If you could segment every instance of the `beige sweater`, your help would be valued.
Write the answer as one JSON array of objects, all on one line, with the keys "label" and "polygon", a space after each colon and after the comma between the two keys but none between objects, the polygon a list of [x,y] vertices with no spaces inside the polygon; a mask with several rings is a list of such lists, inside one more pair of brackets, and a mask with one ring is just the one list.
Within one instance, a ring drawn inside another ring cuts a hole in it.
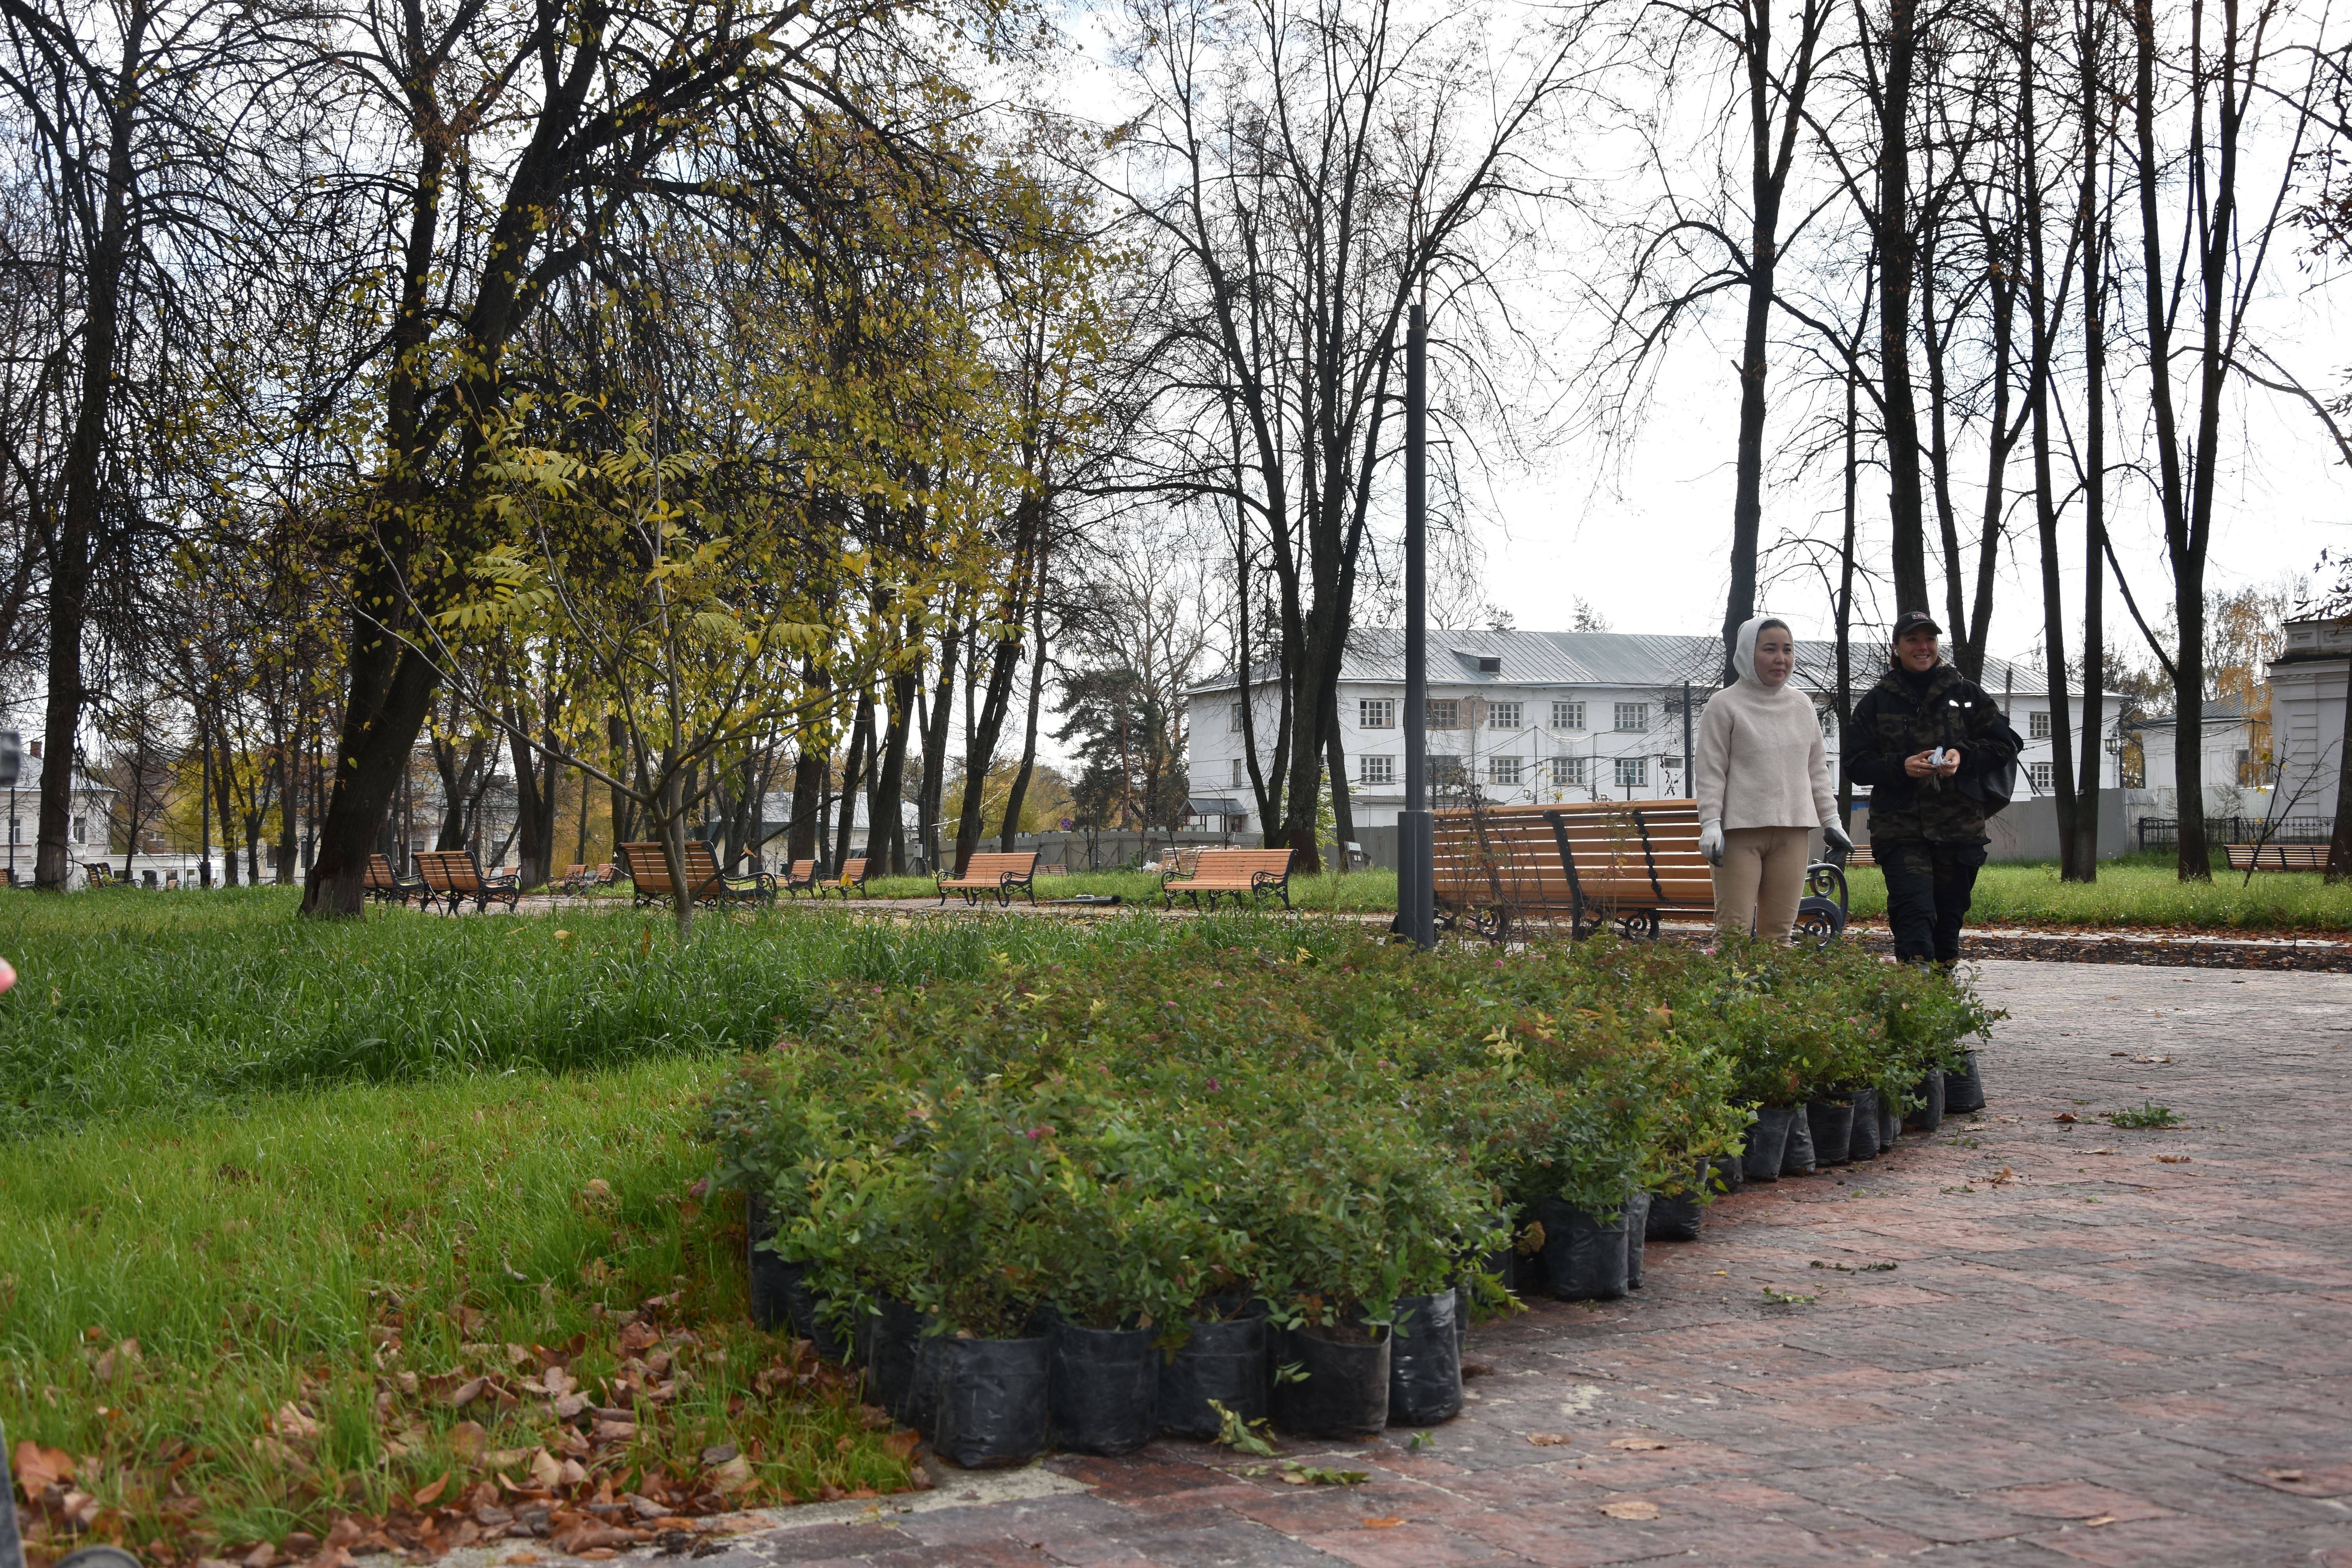
[{"label": "beige sweater", "polygon": [[1707,700],[1696,737],[1695,789],[1701,821],[1718,820],[1727,829],[1778,826],[1811,826],[1837,820],[1835,795],[1829,780],[1823,738],[1814,706],[1790,681],[1773,690],[1746,678]]}]

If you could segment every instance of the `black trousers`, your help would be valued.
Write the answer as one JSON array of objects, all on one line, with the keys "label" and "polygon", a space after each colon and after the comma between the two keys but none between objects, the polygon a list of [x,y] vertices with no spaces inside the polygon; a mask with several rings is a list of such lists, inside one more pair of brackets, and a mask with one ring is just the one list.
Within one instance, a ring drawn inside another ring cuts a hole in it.
[{"label": "black trousers", "polygon": [[1888,916],[1897,961],[1958,961],[1960,928],[1971,904],[1974,881],[1988,855],[1984,841],[1946,842],[1904,840],[1895,842],[1874,841],[1873,848],[1887,886]]}]

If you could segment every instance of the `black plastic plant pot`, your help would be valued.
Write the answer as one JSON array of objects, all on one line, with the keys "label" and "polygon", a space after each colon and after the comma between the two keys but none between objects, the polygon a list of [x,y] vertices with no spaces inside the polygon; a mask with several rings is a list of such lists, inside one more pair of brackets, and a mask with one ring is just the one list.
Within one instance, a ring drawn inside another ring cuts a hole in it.
[{"label": "black plastic plant pot", "polygon": [[1615,1300],[1627,1292],[1627,1214],[1621,1212],[1606,1225],[1587,1212],[1559,1199],[1541,1199],[1537,1209],[1545,1232],[1544,1264],[1551,1292],[1559,1300]]},{"label": "black plastic plant pot", "polygon": [[1898,1142],[1902,1127],[1902,1121],[1886,1096],[1881,1095],[1877,1107],[1879,1140],[1882,1151],[1894,1149]]},{"label": "black plastic plant pot", "polygon": [[1647,1191],[1634,1193],[1628,1200],[1623,1218],[1625,1227],[1628,1289],[1639,1289],[1643,1286],[1647,1220],[1653,1195]]},{"label": "black plastic plant pot", "polygon": [[1188,1339],[1170,1355],[1158,1357],[1157,1419],[1162,1430],[1178,1436],[1208,1439],[1218,1436],[1222,1422],[1209,1403],[1213,1400],[1249,1423],[1267,1416],[1269,1410],[1269,1349],[1273,1334],[1262,1311],[1258,1315],[1190,1322]]},{"label": "black plastic plant pot", "polygon": [[1719,1173],[1736,1162],[1698,1162],[1684,1191],[1676,1194],[1650,1194],[1644,1233],[1646,1240],[1695,1241],[1700,1237],[1705,1194],[1713,1190]]},{"label": "black plastic plant pot", "polygon": [[1152,1330],[1097,1330],[1056,1321],[1049,1332],[1050,1358],[1049,1396],[1051,1437],[1056,1447],[1096,1455],[1119,1455],[1139,1448],[1156,1432],[1160,1364]]},{"label": "black plastic plant pot", "polygon": [[1453,1289],[1434,1294],[1401,1297],[1396,1302],[1396,1323],[1391,1334],[1387,1414],[1388,1424],[1419,1426],[1447,1421],[1459,1413],[1464,1404],[1459,1321],[1463,1304]]},{"label": "black plastic plant pot", "polygon": [[1849,1163],[1853,1111],[1853,1102],[1844,1100],[1815,1100],[1808,1103],[1806,1115],[1814,1161],[1818,1165],[1832,1166]]},{"label": "black plastic plant pot", "polygon": [[929,1316],[907,1302],[887,1298],[880,1300],[878,1311],[864,1321],[860,1355],[866,1370],[867,1399],[898,1422],[927,1430],[929,1402],[918,1373]]},{"label": "black plastic plant pot", "polygon": [[1052,1344],[1046,1336],[1006,1340],[971,1339],[941,1335],[929,1341],[937,1397],[937,1417],[932,1437],[934,1450],[948,1461],[968,1469],[1024,1465],[1045,1449],[1049,1422]]},{"label": "black plastic plant pot", "polygon": [[1878,1097],[1874,1089],[1864,1089],[1855,1091],[1852,1099],[1851,1130],[1848,1158],[1853,1161],[1874,1160],[1880,1152]]},{"label": "black plastic plant pot", "polygon": [[1454,1336],[1457,1363],[1466,1352],[1466,1337],[1472,1316],[1473,1305],[1473,1293],[1470,1285],[1464,1284],[1454,1287]]},{"label": "black plastic plant pot", "polygon": [[1963,1114],[1984,1110],[1986,1100],[1977,1052],[1967,1052],[1965,1070],[1947,1071],[1943,1074],[1945,1088],[1945,1110],[1947,1114]]},{"label": "black plastic plant pot", "polygon": [[1737,1193],[1745,1183],[1746,1162],[1741,1155],[1713,1158],[1707,1164],[1711,1176],[1710,1193],[1728,1194]]},{"label": "black plastic plant pot", "polygon": [[1801,1106],[1790,1109],[1788,1132],[1780,1171],[1781,1175],[1809,1175],[1816,1170],[1817,1157],[1808,1108]]},{"label": "black plastic plant pot", "polygon": [[747,1194],[747,1262],[751,1317],[757,1327],[771,1331],[793,1325],[797,1331],[791,1310],[793,1265],[761,1245],[773,1237],[773,1218],[768,1205],[758,1194]]},{"label": "black plastic plant pot", "polygon": [[1946,1111],[1945,1076],[1940,1070],[1930,1070],[1912,1089],[1912,1098],[1921,1103],[1905,1116],[1903,1125],[1908,1129],[1931,1134],[1939,1129]]},{"label": "black plastic plant pot", "polygon": [[1745,1135],[1744,1152],[1740,1162],[1745,1180],[1757,1182],[1777,1182],[1780,1176],[1794,1111],[1789,1108],[1759,1107]]},{"label": "black plastic plant pot", "polygon": [[1377,1436],[1388,1423],[1392,1339],[1387,1329],[1352,1331],[1346,1338],[1328,1338],[1323,1331],[1310,1328],[1285,1331],[1277,1359],[1285,1365],[1296,1364],[1305,1377],[1278,1384],[1274,1395],[1274,1421],[1284,1431],[1305,1437],[1359,1438]]}]

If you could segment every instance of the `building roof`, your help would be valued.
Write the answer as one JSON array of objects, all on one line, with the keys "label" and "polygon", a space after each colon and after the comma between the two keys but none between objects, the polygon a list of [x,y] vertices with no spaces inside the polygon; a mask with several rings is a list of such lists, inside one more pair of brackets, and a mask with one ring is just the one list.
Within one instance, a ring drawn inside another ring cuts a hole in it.
[{"label": "building roof", "polygon": [[[1432,630],[1428,634],[1428,678],[1433,686],[1677,688],[1686,682],[1708,691],[1719,685],[1723,645],[1717,637],[1511,630]],[[1363,683],[1402,683],[1404,679],[1403,634],[1393,628],[1359,628],[1351,632],[1339,679]],[[1797,679],[1816,691],[1827,691],[1834,679],[1835,646],[1827,642],[1799,640]],[[1988,657],[1982,683],[1989,691],[2039,695],[2041,676],[2005,660]],[[1853,676],[1857,694],[1879,675],[1869,645],[1856,646]],[[1235,689],[1236,679],[1228,672],[1191,689],[1195,696]],[[1253,686],[1276,680],[1277,668],[1269,662],[1254,669]]]},{"label": "building roof", "polygon": [[[2248,714],[2242,701],[2233,698],[2210,700],[2203,704],[2203,721],[2208,726],[2242,723],[2248,720]],[[2177,714],[2164,714],[2136,719],[2128,721],[2130,728],[2141,731],[2171,730],[2177,727]]]},{"label": "building roof", "polygon": [[[26,749],[20,753],[18,777],[14,788],[21,800],[26,794],[38,794],[43,777],[44,760]],[[111,795],[117,792],[109,784],[84,766],[75,786],[76,794]]]}]

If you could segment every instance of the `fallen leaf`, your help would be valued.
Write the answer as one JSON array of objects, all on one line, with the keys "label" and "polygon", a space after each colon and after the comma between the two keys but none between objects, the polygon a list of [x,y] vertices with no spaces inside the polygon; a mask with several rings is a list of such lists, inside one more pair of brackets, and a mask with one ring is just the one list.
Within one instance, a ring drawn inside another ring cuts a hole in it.
[{"label": "fallen leaf", "polygon": [[1658,1518],[1660,1510],[1655,1503],[1641,1499],[1623,1499],[1600,1505],[1599,1511],[1614,1519],[1635,1521],[1647,1521]]},{"label": "fallen leaf", "polygon": [[1363,1521],[1364,1528],[1381,1530],[1393,1529],[1402,1526],[1405,1521],[1402,1517],[1391,1516],[1388,1517],[1370,1518]]},{"label": "fallen leaf", "polygon": [[2266,1469],[2262,1473],[2268,1479],[2284,1481],[2301,1481],[2305,1479],[2305,1472],[2301,1469]]},{"label": "fallen leaf", "polygon": [[321,1549],[307,1561],[304,1568],[351,1568],[352,1558],[348,1551],[341,1547],[327,1547]]},{"label": "fallen leaf", "polygon": [[1307,1479],[1304,1474],[1292,1471],[1285,1471],[1280,1478],[1285,1484],[1303,1486],[1307,1484]]},{"label": "fallen leaf", "polygon": [[420,1510],[437,1501],[446,1489],[455,1471],[447,1471],[439,1479],[415,1491],[411,1500],[412,1507]]},{"label": "fallen leaf", "polygon": [[920,1440],[919,1434],[912,1429],[893,1434],[882,1440],[885,1449],[895,1458],[904,1460],[911,1458]]},{"label": "fallen leaf", "polygon": [[749,1461],[740,1455],[707,1471],[706,1479],[710,1489],[723,1497],[729,1496],[751,1487],[754,1479]]},{"label": "fallen leaf", "polygon": [[1559,1446],[1570,1444],[1572,1440],[1570,1435],[1552,1433],[1536,1432],[1528,1435],[1528,1439],[1532,1445],[1540,1447]]},{"label": "fallen leaf", "polygon": [[2074,1112],[2060,1112],[2053,1119],[2057,1123],[2071,1124],[2078,1123],[2080,1120]]},{"label": "fallen leaf", "polygon": [[2097,1527],[2116,1522],[2115,1515],[2100,1515],[2083,1521],[2084,1527]]},{"label": "fallen leaf", "polygon": [[450,1429],[448,1439],[452,1454],[469,1463],[478,1459],[487,1449],[487,1432],[478,1422],[466,1421],[457,1424]]},{"label": "fallen leaf", "polygon": [[551,1396],[562,1397],[578,1388],[578,1383],[562,1365],[551,1365],[543,1373],[540,1380],[546,1393]]},{"label": "fallen leaf", "polygon": [[587,1479],[585,1468],[576,1459],[567,1457],[560,1463],[556,1486],[562,1488],[569,1488],[584,1484]]},{"label": "fallen leaf", "polygon": [[540,1560],[535,1552],[522,1550],[509,1554],[501,1561],[510,1568],[527,1568]]},{"label": "fallen leaf", "polygon": [[2191,1157],[2184,1155],[2160,1155],[2155,1157],[2158,1163],[2191,1163]]},{"label": "fallen leaf", "polygon": [[1609,1446],[1613,1448],[1633,1451],[1651,1451],[1665,1449],[1670,1446],[1663,1442],[1639,1437],[1627,1437],[1612,1441]]},{"label": "fallen leaf", "polygon": [[261,1542],[241,1560],[241,1568],[270,1568],[277,1557],[276,1549],[270,1542]]},{"label": "fallen leaf", "polygon": [[530,1468],[534,1480],[543,1487],[552,1489],[561,1484],[562,1466],[543,1447],[537,1450],[530,1458]]},{"label": "fallen leaf", "polygon": [[447,1395],[446,1403],[453,1408],[462,1409],[481,1396],[487,1388],[487,1378],[477,1376],[460,1384]]},{"label": "fallen leaf", "polygon": [[306,1441],[315,1439],[320,1431],[320,1424],[292,1403],[282,1403],[270,1421],[271,1428],[281,1437]]},{"label": "fallen leaf", "polygon": [[361,1542],[367,1531],[358,1520],[349,1515],[341,1515],[335,1520],[324,1542],[327,1547],[347,1549]]},{"label": "fallen leaf", "polygon": [[62,1450],[41,1448],[27,1438],[17,1443],[14,1456],[14,1473],[28,1496],[37,1496],[52,1485],[72,1478],[75,1471],[72,1458]]}]

